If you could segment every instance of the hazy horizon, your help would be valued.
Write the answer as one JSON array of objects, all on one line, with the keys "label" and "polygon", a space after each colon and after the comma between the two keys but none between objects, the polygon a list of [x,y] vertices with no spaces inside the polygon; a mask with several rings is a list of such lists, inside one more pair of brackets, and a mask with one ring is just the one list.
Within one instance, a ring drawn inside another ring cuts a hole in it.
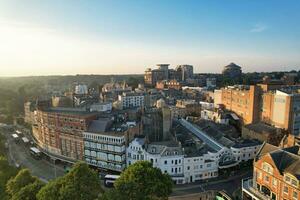
[{"label": "hazy horizon", "polygon": [[51,75],[74,75],[79,74],[88,75],[143,74],[146,68],[155,68],[157,63],[169,63],[172,68],[180,64],[193,64],[195,73],[220,73],[225,65],[234,62],[242,67],[243,72],[251,72],[284,71],[299,70],[300,66],[300,29],[299,25],[300,13],[300,2],[295,0],[285,1],[276,0],[272,1],[262,0],[242,1],[230,0],[225,3],[213,0],[209,1],[198,1],[194,0],[182,1],[171,0],[159,1],[134,0],[94,1],[48,0],[42,1],[30,0],[26,1],[18,0],[0,0],[0,77],[36,76]]}]

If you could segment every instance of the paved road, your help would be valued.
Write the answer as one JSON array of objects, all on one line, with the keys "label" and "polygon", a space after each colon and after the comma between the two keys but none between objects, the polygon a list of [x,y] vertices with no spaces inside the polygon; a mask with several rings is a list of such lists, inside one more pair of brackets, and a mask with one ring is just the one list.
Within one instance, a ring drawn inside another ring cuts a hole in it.
[{"label": "paved road", "polygon": [[241,183],[242,179],[249,177],[252,175],[252,171],[250,169],[249,171],[245,171],[240,173],[240,174],[233,176],[230,177],[226,179],[222,179],[211,182],[203,183],[197,183],[180,186],[176,186],[173,190],[173,192],[170,196],[180,196],[188,194],[198,193],[210,190],[215,190],[220,191],[224,190],[225,191],[230,195],[241,186]]},{"label": "paved road", "polygon": [[[7,139],[8,147],[9,153],[8,151],[9,159],[9,160],[15,164],[19,164],[20,166],[25,167],[29,169],[33,175],[38,177],[42,180],[46,182],[50,180],[55,178],[55,173],[57,177],[60,176],[64,175],[64,171],[62,166],[55,165],[49,161],[43,159],[37,160],[32,157],[29,151],[29,146],[25,146],[25,144],[21,141],[18,142],[20,143],[15,143],[14,139],[11,137],[11,133],[7,133],[3,135],[5,135]],[[55,172],[56,169],[56,174]]]}]

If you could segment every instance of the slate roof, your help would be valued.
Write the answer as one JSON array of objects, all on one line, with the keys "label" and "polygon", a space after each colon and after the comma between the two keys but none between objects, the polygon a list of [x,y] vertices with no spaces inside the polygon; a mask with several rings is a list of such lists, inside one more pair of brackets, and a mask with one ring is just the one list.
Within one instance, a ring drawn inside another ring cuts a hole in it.
[{"label": "slate roof", "polygon": [[269,154],[271,157],[277,168],[281,174],[288,173],[292,174],[293,175],[300,180],[300,157],[299,153],[300,147],[296,146],[288,148],[281,149],[278,147],[265,143],[264,143],[258,154],[258,158],[262,157],[264,155]]},{"label": "slate roof", "polygon": [[104,118],[97,120],[93,120],[90,124],[88,128],[88,132],[97,133],[105,132],[109,126],[109,125],[111,122],[112,121],[108,118]]},{"label": "slate roof", "polygon": [[151,154],[159,154],[162,156],[182,155],[183,155],[183,153],[182,149],[178,143],[176,142],[169,141],[167,142],[157,142],[151,143],[147,145],[146,151]]}]

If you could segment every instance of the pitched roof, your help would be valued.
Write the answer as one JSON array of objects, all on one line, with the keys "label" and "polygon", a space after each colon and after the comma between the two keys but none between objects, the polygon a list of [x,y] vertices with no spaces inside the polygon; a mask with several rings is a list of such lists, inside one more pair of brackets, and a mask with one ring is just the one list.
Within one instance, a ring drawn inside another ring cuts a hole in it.
[{"label": "pitched roof", "polygon": [[258,153],[257,154],[256,159],[258,159],[266,154],[280,149],[280,148],[265,142],[261,147]]},{"label": "pitched roof", "polygon": [[267,154],[269,154],[277,168],[281,174],[288,173],[292,174],[293,175],[300,180],[300,157],[299,153],[300,147],[298,146],[297,146],[281,149],[280,148],[267,143],[264,143],[258,153],[257,158],[258,159],[263,156]]}]

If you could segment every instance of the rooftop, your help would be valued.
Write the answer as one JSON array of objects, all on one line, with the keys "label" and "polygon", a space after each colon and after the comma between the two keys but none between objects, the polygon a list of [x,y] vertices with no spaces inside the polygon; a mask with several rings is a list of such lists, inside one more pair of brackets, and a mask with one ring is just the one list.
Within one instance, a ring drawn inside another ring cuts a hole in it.
[{"label": "rooftop", "polygon": [[91,115],[95,115],[97,113],[92,112],[88,112],[84,107],[84,109],[80,108],[67,108],[61,107],[58,107],[54,108],[49,108],[44,110],[45,112],[52,113],[56,113],[70,115],[87,116]]},{"label": "rooftop", "polygon": [[300,180],[300,156],[299,151],[300,153],[300,148],[299,146],[295,146],[287,148],[281,149],[272,145],[265,143],[264,143],[259,152],[257,156],[257,158],[259,158],[267,154],[269,154],[275,164],[277,169],[279,170],[281,174],[285,173],[289,173],[293,175],[299,180]]},{"label": "rooftop", "polygon": [[148,153],[155,154],[159,154],[162,156],[180,155],[183,155],[183,152],[181,147],[178,142],[172,141],[165,141],[161,142],[154,142],[147,145],[146,150]]},{"label": "rooftop", "polygon": [[245,128],[249,129],[257,133],[263,133],[265,132],[270,133],[274,133],[275,135],[277,128],[274,127],[263,123],[256,123],[254,124],[250,124],[245,126]]},{"label": "rooftop", "polygon": [[88,132],[97,133],[101,133],[107,131],[107,130],[109,127],[112,121],[108,118],[101,118],[103,119],[94,120],[91,122],[88,128]]}]

